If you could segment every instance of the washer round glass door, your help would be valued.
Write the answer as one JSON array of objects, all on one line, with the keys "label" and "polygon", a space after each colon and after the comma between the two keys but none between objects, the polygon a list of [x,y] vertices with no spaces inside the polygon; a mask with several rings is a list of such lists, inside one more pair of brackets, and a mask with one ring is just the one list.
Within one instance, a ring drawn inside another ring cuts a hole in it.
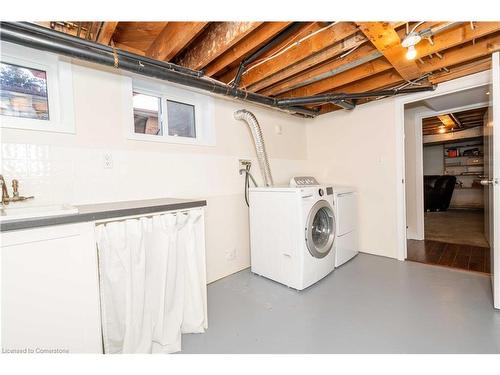
[{"label": "washer round glass door", "polygon": [[306,229],[306,244],[309,251],[312,256],[318,258],[323,258],[330,252],[335,238],[335,221],[332,208],[328,202],[324,200],[320,200],[314,205],[311,210],[308,217]]}]

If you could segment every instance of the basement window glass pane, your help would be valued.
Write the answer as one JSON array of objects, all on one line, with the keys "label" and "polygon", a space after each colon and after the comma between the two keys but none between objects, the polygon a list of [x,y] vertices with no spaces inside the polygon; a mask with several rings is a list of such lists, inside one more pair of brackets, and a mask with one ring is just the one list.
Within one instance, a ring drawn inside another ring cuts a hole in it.
[{"label": "basement window glass pane", "polygon": [[192,138],[196,138],[195,115],[195,107],[192,105],[175,101],[167,100],[168,128],[168,136],[174,136]]},{"label": "basement window glass pane", "polygon": [[161,98],[140,93],[134,92],[133,97],[134,125],[134,132],[139,134],[162,135],[163,132],[161,124]]},{"label": "basement window glass pane", "polygon": [[0,93],[1,99],[0,114],[4,116],[9,116],[41,120],[49,120],[49,108],[47,84],[47,74],[45,71],[17,65],[0,62]]}]

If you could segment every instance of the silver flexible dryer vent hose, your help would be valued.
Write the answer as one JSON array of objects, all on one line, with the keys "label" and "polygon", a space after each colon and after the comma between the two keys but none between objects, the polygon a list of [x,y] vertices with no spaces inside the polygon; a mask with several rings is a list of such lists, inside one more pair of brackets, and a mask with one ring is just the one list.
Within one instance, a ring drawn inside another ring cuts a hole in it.
[{"label": "silver flexible dryer vent hose", "polygon": [[265,148],[262,132],[258,122],[254,114],[249,111],[242,109],[234,112],[234,118],[237,120],[244,120],[247,124],[252,134],[254,142],[256,152],[261,172],[265,186],[269,187],[273,185],[273,181],[267,155]]}]

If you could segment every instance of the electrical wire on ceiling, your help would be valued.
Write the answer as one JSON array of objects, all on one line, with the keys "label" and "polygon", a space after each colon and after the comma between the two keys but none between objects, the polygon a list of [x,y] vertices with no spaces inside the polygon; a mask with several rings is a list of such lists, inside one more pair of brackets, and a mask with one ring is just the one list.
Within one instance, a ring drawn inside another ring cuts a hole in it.
[{"label": "electrical wire on ceiling", "polygon": [[[409,86],[422,86],[421,80],[422,81],[432,75],[432,73],[427,73],[414,80],[406,80],[406,82],[405,82],[393,87],[392,90],[396,90],[395,91],[403,89]],[[379,100],[388,97],[386,96],[379,96],[381,97],[376,97],[375,100]]]},{"label": "electrical wire on ceiling", "polygon": [[354,47],[348,51],[342,54],[335,59],[336,60],[342,59],[343,58],[347,56],[353,52],[363,44],[361,43],[358,44]]},{"label": "electrical wire on ceiling", "polygon": [[418,27],[424,23],[425,22],[421,21],[419,22],[413,27],[411,31],[409,31],[409,23],[406,23],[406,35],[408,35],[414,32],[415,32],[415,31]]},{"label": "electrical wire on ceiling", "polygon": [[[312,23],[308,25],[301,31],[301,33],[293,37],[286,43],[271,55],[273,56],[278,53],[279,53],[284,49],[295,43],[299,43],[302,41],[296,41],[296,39],[300,37],[301,34],[305,34],[314,24],[315,23]],[[254,61],[254,63],[258,63],[268,58],[269,57],[264,57]]]},{"label": "electrical wire on ceiling", "polygon": [[[243,75],[245,74],[266,62],[271,60],[281,55],[289,50],[294,47],[299,45],[306,40],[317,34],[326,30],[338,23],[339,22],[332,22],[332,23],[307,35],[295,42],[293,42],[283,47],[270,56],[256,61],[254,65],[251,66],[242,73]],[[235,77],[227,84],[233,84]],[[312,25],[308,26],[311,27]]]}]

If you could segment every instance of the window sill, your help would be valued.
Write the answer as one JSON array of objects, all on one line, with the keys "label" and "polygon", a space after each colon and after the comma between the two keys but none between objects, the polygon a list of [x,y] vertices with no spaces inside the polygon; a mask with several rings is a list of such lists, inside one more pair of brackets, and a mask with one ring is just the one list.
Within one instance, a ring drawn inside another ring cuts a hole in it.
[{"label": "window sill", "polygon": [[188,145],[197,146],[214,147],[216,142],[205,141],[207,140],[196,139],[183,137],[169,136],[161,136],[145,134],[138,134],[134,133],[132,134],[128,134],[127,139],[129,140],[136,141],[155,142],[159,143],[176,144]]}]

